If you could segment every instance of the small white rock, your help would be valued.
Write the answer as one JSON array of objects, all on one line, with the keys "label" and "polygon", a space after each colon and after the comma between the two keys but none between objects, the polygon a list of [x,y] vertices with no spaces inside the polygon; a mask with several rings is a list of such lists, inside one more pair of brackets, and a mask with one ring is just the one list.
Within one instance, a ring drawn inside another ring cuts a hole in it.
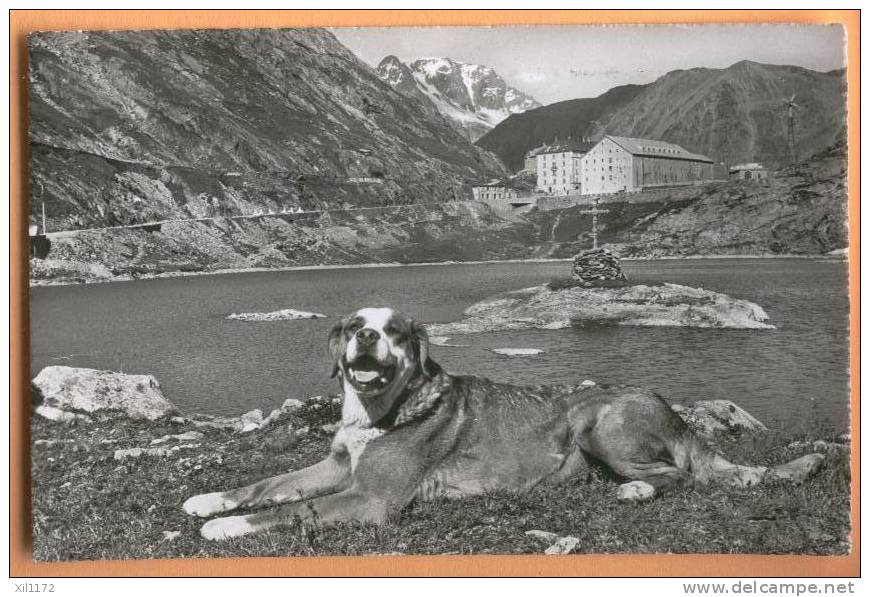
[{"label": "small white rock", "polygon": [[337,422],[325,424],[321,426],[321,430],[327,433],[335,433],[341,426],[341,421]]},{"label": "small white rock", "polygon": [[632,481],[619,486],[616,498],[620,501],[644,501],[652,498],[655,494],[655,488],[651,485],[643,481]]},{"label": "small white rock", "polygon": [[303,402],[299,400],[292,398],[288,398],[282,403],[281,410],[288,412],[295,411],[303,406]]},{"label": "small white rock", "polygon": [[254,423],[258,425],[263,421],[264,417],[263,413],[261,409],[254,409],[241,415],[239,418],[244,425],[250,423]]},{"label": "small white rock", "polygon": [[556,533],[540,530],[530,530],[525,532],[525,535],[538,539],[552,543],[558,539],[558,535]]},{"label": "small white rock", "polygon": [[593,387],[597,385],[596,381],[591,380],[587,379],[580,384],[583,387]]},{"label": "small white rock", "polygon": [[164,541],[171,542],[176,538],[182,533],[179,531],[164,531],[162,532],[164,539]]},{"label": "small white rock", "polygon": [[576,547],[579,542],[579,538],[571,536],[566,536],[562,537],[559,537],[554,544],[547,548],[544,553],[547,555],[562,555],[570,553]]},{"label": "small white rock", "polygon": [[259,423],[252,422],[245,423],[239,433],[248,433],[255,430],[259,429],[260,427]]}]

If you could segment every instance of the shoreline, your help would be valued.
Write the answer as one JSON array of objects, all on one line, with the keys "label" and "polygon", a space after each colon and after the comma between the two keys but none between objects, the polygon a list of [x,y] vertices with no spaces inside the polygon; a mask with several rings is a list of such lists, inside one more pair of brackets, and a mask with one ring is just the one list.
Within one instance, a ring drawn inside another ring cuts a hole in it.
[{"label": "shoreline", "polygon": [[[264,267],[242,268],[228,268],[209,271],[175,271],[144,275],[136,277],[125,275],[104,279],[77,281],[29,280],[29,288],[52,286],[70,286],[173,278],[251,273],[323,270],[362,269],[409,267],[429,267],[459,265],[513,264],[536,263],[570,263],[573,258],[530,258],[526,259],[420,262],[405,263],[391,262],[374,262],[354,264],[324,264],[289,266],[274,268]],[[670,255],[654,257],[621,257],[621,261],[670,261],[710,259],[714,260],[735,259],[819,259],[831,261],[848,261],[848,248],[842,254],[762,254],[758,255],[736,254],[684,255]]]}]

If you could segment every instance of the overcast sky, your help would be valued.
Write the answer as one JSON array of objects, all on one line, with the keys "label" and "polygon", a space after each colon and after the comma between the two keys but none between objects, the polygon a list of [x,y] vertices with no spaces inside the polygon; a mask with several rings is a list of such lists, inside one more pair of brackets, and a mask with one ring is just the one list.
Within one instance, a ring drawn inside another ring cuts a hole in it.
[{"label": "overcast sky", "polygon": [[332,29],[333,33],[365,62],[375,67],[385,55],[394,54],[404,61],[430,56],[449,57],[459,61],[492,66],[510,85],[530,94],[543,104],[583,97],[594,97],[616,85],[651,82],[668,71],[702,66],[721,68],[745,59],[772,64],[787,64],[825,71],[845,66],[844,32],[840,26],[796,25],[655,25],[651,26],[568,26],[380,28]]}]

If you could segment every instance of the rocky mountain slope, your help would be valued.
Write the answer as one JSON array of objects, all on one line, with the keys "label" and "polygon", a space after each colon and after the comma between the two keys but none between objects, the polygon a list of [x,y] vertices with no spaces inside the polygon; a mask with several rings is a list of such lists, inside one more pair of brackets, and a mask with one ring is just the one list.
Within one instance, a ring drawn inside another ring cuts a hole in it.
[{"label": "rocky mountain slope", "polygon": [[[591,246],[590,221],[582,206],[545,211],[534,209],[525,216],[502,217],[481,203],[465,202],[252,217],[180,221],[139,227],[50,234],[44,254],[31,260],[31,278],[35,283],[107,280],[160,274],[303,265],[390,262],[397,263],[536,258],[568,258]],[[775,173],[768,184],[738,181],[632,195],[631,200],[604,204],[608,212],[599,218],[600,242],[624,256],[648,257],[732,254],[736,255],[823,254],[847,246],[845,168],[845,145],[841,143],[796,166]]]},{"label": "rocky mountain slope", "polygon": [[504,172],[496,158],[472,145],[428,102],[415,100],[392,89],[325,30],[305,30],[258,30],[70,32],[42,32],[29,37],[30,63],[31,221],[37,222],[44,202],[50,230],[101,226],[204,215],[233,215],[301,206],[379,205],[455,199],[467,183]]},{"label": "rocky mountain slope", "polygon": [[[798,107],[795,116],[796,153],[799,160],[805,159],[833,144],[845,125],[845,75],[843,69],[822,73],[794,66],[769,65],[743,61],[724,69],[697,68],[670,72],[648,85],[630,88],[616,88],[593,100],[578,100],[560,110],[553,110],[558,104],[510,117],[478,141],[478,145],[495,152],[513,169],[521,167],[522,153],[552,139],[554,129],[563,137],[569,134],[599,138],[603,133],[666,140],[682,145],[691,151],[708,155],[716,160],[731,163],[757,160],[776,167],[787,164],[787,113],[784,100],[794,95]],[[615,97],[603,102],[606,95],[616,93]],[[597,106],[582,113],[580,107]]]},{"label": "rocky mountain slope", "polygon": [[438,109],[472,140],[477,139],[510,115],[520,113],[541,106],[535,99],[508,85],[494,69],[484,66],[459,62],[448,58],[422,58],[406,64],[391,54],[383,59],[377,69],[379,76],[397,90],[411,97],[428,97]]},{"label": "rocky mountain slope", "polygon": [[487,206],[477,203],[447,203],[439,205],[423,205],[230,219],[190,220],[130,228],[118,228],[49,235],[50,248],[44,258],[31,258],[31,279],[35,281],[76,282],[131,278],[166,273],[210,272],[227,269],[274,268],[302,265],[429,262],[453,260],[506,259],[530,256],[533,251],[536,228],[530,221],[505,219],[494,214]]}]

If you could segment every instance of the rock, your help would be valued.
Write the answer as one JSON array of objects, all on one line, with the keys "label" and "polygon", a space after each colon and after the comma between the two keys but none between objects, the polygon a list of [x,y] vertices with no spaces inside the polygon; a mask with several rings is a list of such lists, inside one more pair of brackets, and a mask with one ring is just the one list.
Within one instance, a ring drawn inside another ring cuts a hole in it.
[{"label": "rock", "polygon": [[672,410],[677,413],[682,413],[686,411],[686,407],[682,405],[678,404],[672,404],[671,407]]},{"label": "rock", "polygon": [[287,412],[292,412],[299,409],[303,407],[304,403],[302,401],[292,398],[287,398],[283,403],[280,410]]},{"label": "rock", "polygon": [[523,329],[559,329],[588,323],[617,325],[749,329],[773,329],[764,310],[757,304],[715,292],[673,284],[664,284],[659,286],[634,285],[616,288],[595,288],[573,287],[551,290],[544,286],[537,286],[500,294],[473,305],[464,311],[465,318],[457,322],[429,324],[426,329],[432,335],[439,336]]},{"label": "rock", "polygon": [[508,356],[531,356],[541,354],[545,351],[534,348],[495,348],[490,350],[497,354]]},{"label": "rock", "polygon": [[204,433],[196,431],[189,431],[181,434],[167,435],[151,440],[151,445],[156,445],[164,443],[170,440],[185,441],[190,441],[204,438]]},{"label": "rock", "polygon": [[552,543],[558,539],[558,534],[541,530],[530,530],[525,532],[525,535],[538,539]]},{"label": "rock", "polygon": [[304,426],[295,430],[291,427],[288,429],[294,432],[296,436],[301,437],[307,435],[310,431],[310,427],[308,426]]},{"label": "rock", "polygon": [[239,418],[243,425],[253,423],[258,426],[264,421],[263,413],[261,409],[255,409],[242,414]]},{"label": "rock", "polygon": [[581,388],[582,387],[593,387],[597,385],[596,381],[591,380],[587,379],[580,383]]},{"label": "rock", "polygon": [[55,407],[43,405],[39,405],[35,410],[36,413],[45,418],[53,421],[65,423],[71,423],[77,421],[86,422],[90,422],[93,420],[86,415],[81,414],[71,413]]},{"label": "rock", "polygon": [[173,416],[170,418],[170,422],[176,424],[185,424],[189,422],[189,419],[185,417],[177,416]]},{"label": "rock", "polygon": [[617,493],[617,499],[624,502],[627,501],[635,502],[648,500],[653,498],[655,494],[655,488],[651,485],[643,481],[632,481],[619,486]]},{"label": "rock", "polygon": [[191,449],[199,447],[202,444],[179,444],[171,448],[162,446],[149,448],[143,448],[139,447],[126,449],[119,449],[114,452],[114,460],[123,460],[127,458],[139,458],[145,456],[155,456],[162,457],[171,455],[183,449]]},{"label": "rock", "polygon": [[248,433],[260,429],[260,424],[253,422],[247,422],[249,423],[244,423],[242,427],[239,431],[241,433]]},{"label": "rock", "polygon": [[325,318],[329,316],[323,314],[296,310],[292,309],[285,309],[274,312],[262,313],[253,312],[251,313],[232,313],[225,318],[229,320],[250,321],[273,321],[290,320],[313,319]]},{"label": "rock", "polygon": [[546,549],[544,553],[547,555],[562,555],[570,553],[576,547],[579,542],[578,537],[569,536],[565,536],[557,539],[555,543]]},{"label": "rock", "polygon": [[321,430],[328,434],[336,433],[341,426],[341,422],[339,421],[337,422],[325,424],[321,426]]},{"label": "rock", "polygon": [[620,266],[619,258],[606,249],[600,248],[585,251],[574,257],[572,271],[572,278],[590,287],[606,281],[623,281],[627,279]]},{"label": "rock", "polygon": [[268,416],[263,419],[259,426],[260,428],[264,428],[268,426],[277,420],[285,411],[280,408],[276,409],[273,409]]},{"label": "rock", "polygon": [[176,409],[163,395],[156,379],[150,375],[132,375],[92,369],[61,366],[50,366],[43,369],[33,381],[34,386],[42,393],[45,406],[63,409],[91,412],[103,410],[120,410],[130,417],[153,420],[174,413]]},{"label": "rock", "polygon": [[709,437],[720,431],[766,431],[766,426],[740,407],[728,400],[697,401],[690,407],[682,407],[682,410],[676,411],[693,430],[700,435]]},{"label": "rock", "polygon": [[445,336],[430,336],[429,341],[431,345],[446,347],[469,347],[465,344],[455,344],[449,343],[450,338]]},{"label": "rock", "polygon": [[162,531],[164,541],[171,542],[176,538],[182,533],[179,531]]},{"label": "rock", "polygon": [[58,444],[72,443],[76,440],[68,439],[40,439],[33,442],[33,446],[40,446],[51,447]]}]

